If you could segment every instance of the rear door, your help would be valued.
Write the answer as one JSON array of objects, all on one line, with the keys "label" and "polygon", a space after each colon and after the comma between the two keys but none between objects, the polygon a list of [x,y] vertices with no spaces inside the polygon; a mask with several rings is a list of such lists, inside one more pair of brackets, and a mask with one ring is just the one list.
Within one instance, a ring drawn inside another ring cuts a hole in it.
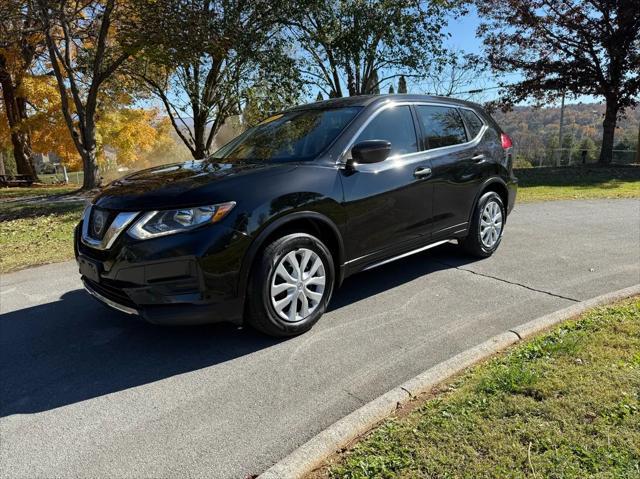
[{"label": "rear door", "polygon": [[347,254],[351,261],[365,263],[391,252],[403,249],[423,240],[430,228],[432,188],[429,171],[430,162],[419,146],[414,116],[410,106],[392,104],[373,113],[371,119],[355,137],[352,144],[367,140],[385,140],[390,142],[392,150],[389,158],[381,163],[357,165],[354,171],[342,170],[342,178],[345,200],[344,204],[348,217]]},{"label": "rear door", "polygon": [[435,105],[416,105],[416,112],[421,128],[428,155],[431,161],[433,188],[432,232],[434,240],[453,236],[467,227],[470,212],[474,202],[476,193],[481,183],[486,156],[478,148],[478,142],[466,128],[460,111],[456,106]]}]

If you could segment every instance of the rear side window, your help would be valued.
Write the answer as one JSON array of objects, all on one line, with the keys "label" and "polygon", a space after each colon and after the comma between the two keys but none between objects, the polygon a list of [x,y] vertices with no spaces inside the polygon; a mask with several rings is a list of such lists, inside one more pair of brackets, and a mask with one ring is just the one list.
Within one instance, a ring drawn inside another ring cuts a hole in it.
[{"label": "rear side window", "polygon": [[437,106],[416,105],[416,109],[422,128],[424,136],[423,140],[426,148],[430,149],[454,145],[466,142],[467,140],[463,122],[461,117],[456,108]]},{"label": "rear side window", "polygon": [[479,133],[482,128],[483,123],[477,115],[473,110],[461,109],[460,112],[464,119],[467,125],[471,138],[475,138]]},{"label": "rear side window", "polygon": [[417,152],[417,139],[410,109],[408,106],[395,106],[397,107],[388,108],[379,113],[365,128],[357,138],[356,143],[367,140],[385,140],[391,142],[391,155],[399,155]]}]

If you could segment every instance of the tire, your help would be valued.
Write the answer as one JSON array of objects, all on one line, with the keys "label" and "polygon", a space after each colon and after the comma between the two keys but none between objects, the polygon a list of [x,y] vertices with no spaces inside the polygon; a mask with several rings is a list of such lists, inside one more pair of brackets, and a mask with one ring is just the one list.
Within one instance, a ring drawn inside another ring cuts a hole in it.
[{"label": "tire", "polygon": [[[506,211],[501,198],[497,193],[490,191],[481,196],[474,210],[470,228],[468,235],[461,241],[460,245],[465,252],[475,257],[484,258],[491,256],[496,250],[500,244],[504,230],[506,215]],[[489,221],[489,224],[493,224],[493,232],[490,226],[486,227],[487,221],[492,218],[491,211],[496,213],[493,219],[497,218],[498,211],[501,220],[499,230],[497,229],[495,221]]]},{"label": "tire", "polygon": [[[329,250],[317,237],[304,233],[293,233],[275,240],[265,248],[253,267],[249,283],[250,289],[247,293],[247,323],[259,331],[271,336],[286,337],[298,335],[310,330],[326,310],[332,294],[335,281],[335,271],[333,259]],[[297,271],[304,267],[301,281]],[[294,267],[298,262],[298,270]],[[297,309],[292,313],[293,306]],[[290,295],[292,299],[287,303]]]}]

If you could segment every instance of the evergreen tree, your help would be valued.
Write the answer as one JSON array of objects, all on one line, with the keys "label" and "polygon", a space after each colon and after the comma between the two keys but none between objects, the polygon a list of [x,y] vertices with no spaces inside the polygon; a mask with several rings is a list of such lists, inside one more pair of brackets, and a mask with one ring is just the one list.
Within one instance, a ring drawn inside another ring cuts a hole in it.
[{"label": "evergreen tree", "polygon": [[401,75],[399,79],[398,86],[398,93],[401,94],[406,94],[407,92],[407,84],[404,75]]}]

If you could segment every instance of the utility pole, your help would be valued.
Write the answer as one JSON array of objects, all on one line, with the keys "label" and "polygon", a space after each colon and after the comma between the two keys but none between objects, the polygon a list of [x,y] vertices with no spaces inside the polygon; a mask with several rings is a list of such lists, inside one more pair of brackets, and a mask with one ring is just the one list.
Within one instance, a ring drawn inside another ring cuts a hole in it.
[{"label": "utility pole", "polygon": [[563,142],[564,126],[564,120],[565,98],[565,92],[563,89],[561,100],[560,124],[559,127],[559,153],[557,158],[557,162],[556,166],[560,166],[562,155]]},{"label": "utility pole", "polygon": [[636,163],[640,164],[640,125],[639,123],[638,134],[638,141],[636,146],[636,150],[635,161]]}]

